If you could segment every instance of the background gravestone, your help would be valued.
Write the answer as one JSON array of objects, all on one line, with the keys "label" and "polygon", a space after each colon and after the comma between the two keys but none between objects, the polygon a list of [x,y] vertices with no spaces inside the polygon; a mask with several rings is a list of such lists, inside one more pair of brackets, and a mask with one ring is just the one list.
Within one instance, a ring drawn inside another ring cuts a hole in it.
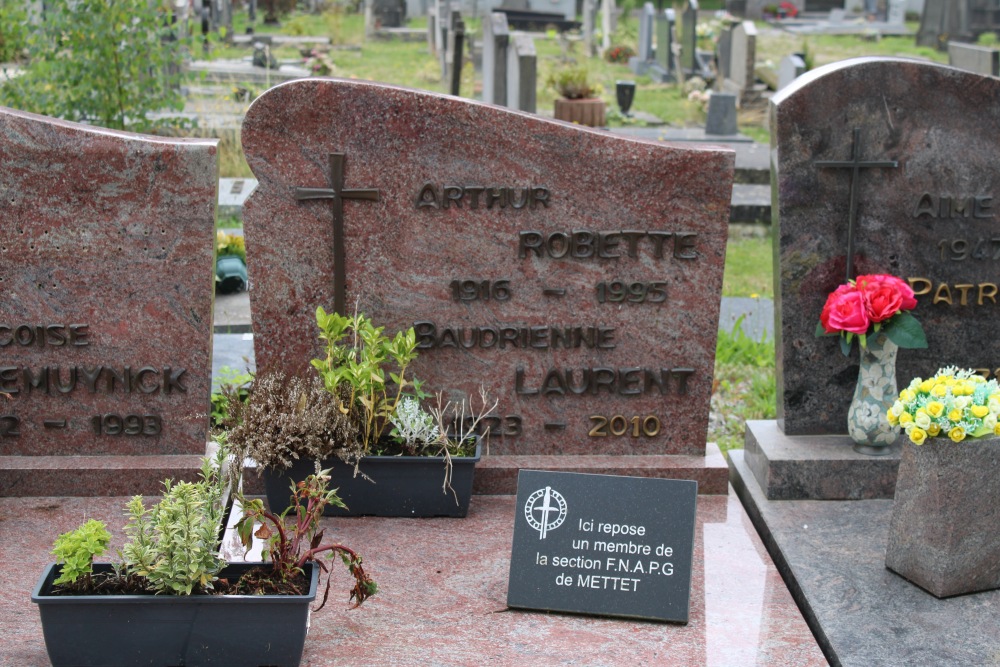
[{"label": "background gravestone", "polygon": [[207,140],[168,140],[89,127],[0,108],[0,374],[0,433],[0,495],[122,495],[159,492],[162,478],[173,475],[192,478],[206,449],[211,376],[214,228],[217,176],[216,142]]},{"label": "background gravestone", "polygon": [[507,54],[510,42],[510,33],[505,13],[491,12],[483,24],[484,33],[482,62],[483,78],[482,98],[484,102],[504,105],[507,99]]},{"label": "background gravestone", "polygon": [[757,32],[755,24],[751,21],[744,21],[732,28],[730,43],[730,56],[729,77],[723,81],[723,91],[735,94],[740,105],[751,102],[757,97],[754,87],[755,81],[756,49],[756,42]]},{"label": "background gravestone", "polygon": [[793,82],[806,71],[806,65],[803,57],[799,54],[791,54],[782,58],[779,64],[778,73],[778,90],[785,88]]},{"label": "background gravestone", "polygon": [[653,54],[654,25],[656,13],[653,3],[647,1],[642,8],[639,19],[639,30],[637,55],[629,59],[629,67],[635,74],[644,74],[654,60]]},{"label": "background gravestone", "polygon": [[[928,377],[944,364],[979,369],[994,375],[1000,372],[1000,354],[993,338],[1000,323],[1000,242],[997,238],[1000,142],[995,129],[1000,122],[1000,81],[939,65],[899,59],[862,58],[832,64],[807,73],[772,98],[773,223],[776,231],[775,274],[778,395],[778,418],[787,434],[845,433],[846,415],[858,374],[857,345],[849,358],[840,354],[836,337],[815,338],[814,330],[827,295],[847,278],[867,273],[889,273],[910,281],[919,297],[914,314],[927,333],[927,350],[899,350],[896,378],[902,387],[915,376]],[[855,220],[855,253],[853,269],[846,267],[849,222]],[[856,192],[856,210],[850,211],[852,187]],[[820,163],[857,163],[857,168]]]},{"label": "background gravestone", "polygon": [[1000,50],[994,48],[956,42],[948,42],[949,65],[983,75],[996,76],[1000,75]]},{"label": "background gravestone", "polygon": [[[304,80],[274,87],[250,106],[243,130],[244,148],[259,184],[244,210],[258,368],[310,372],[308,361],[317,354],[315,307],[335,308],[338,282],[343,285],[342,307],[357,308],[391,331],[415,325],[424,348],[412,369],[430,390],[450,390],[449,398],[472,397],[483,384],[501,399],[491,431],[490,458],[512,493],[516,468],[524,466],[523,455],[534,455],[532,467],[568,466],[591,471],[641,470],[638,474],[665,474],[672,461],[703,468],[734,154],[721,149],[699,150],[624,139],[486,105],[371,83],[328,80]],[[334,212],[330,199],[296,201],[297,187],[328,189],[344,187],[342,255],[334,254]],[[343,181],[331,182],[331,161],[341,161]]]}]

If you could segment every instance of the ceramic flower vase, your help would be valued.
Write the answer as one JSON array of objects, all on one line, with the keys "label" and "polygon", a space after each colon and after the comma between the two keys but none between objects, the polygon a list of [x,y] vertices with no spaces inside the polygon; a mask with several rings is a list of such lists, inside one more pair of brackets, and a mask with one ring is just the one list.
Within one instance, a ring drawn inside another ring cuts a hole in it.
[{"label": "ceramic flower vase", "polygon": [[890,446],[898,436],[897,430],[888,423],[887,412],[898,396],[895,368],[898,346],[881,333],[867,337],[867,348],[860,348],[860,365],[858,381],[848,413],[848,433],[854,442],[854,449],[861,453],[875,456],[890,454]]}]

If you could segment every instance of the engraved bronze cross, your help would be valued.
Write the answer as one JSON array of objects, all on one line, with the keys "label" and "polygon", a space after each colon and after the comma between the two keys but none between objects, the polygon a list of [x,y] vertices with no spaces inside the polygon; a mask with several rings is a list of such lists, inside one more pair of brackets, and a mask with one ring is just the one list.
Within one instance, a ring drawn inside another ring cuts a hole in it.
[{"label": "engraved bronze cross", "polygon": [[333,216],[334,276],[335,286],[334,311],[342,315],[346,315],[346,271],[345,264],[346,260],[343,203],[343,199],[352,199],[374,201],[379,201],[379,191],[375,189],[347,189],[343,187],[345,154],[341,153],[329,153],[329,164],[331,188],[295,187],[295,200],[331,199]]},{"label": "engraved bronze cross", "polygon": [[898,162],[894,160],[872,161],[862,161],[860,155],[861,151],[860,128],[854,128],[850,160],[839,161],[833,160],[815,161],[814,166],[821,168],[851,168],[848,240],[846,275],[847,280],[852,280],[854,251],[857,201],[858,197],[858,181],[861,168],[898,168]]}]

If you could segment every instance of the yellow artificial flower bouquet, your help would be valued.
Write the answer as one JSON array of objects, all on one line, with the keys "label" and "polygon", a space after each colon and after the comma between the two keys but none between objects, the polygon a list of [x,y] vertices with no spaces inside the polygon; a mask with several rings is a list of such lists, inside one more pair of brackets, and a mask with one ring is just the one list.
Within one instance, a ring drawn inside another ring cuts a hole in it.
[{"label": "yellow artificial flower bouquet", "polygon": [[988,381],[971,369],[961,370],[951,366],[940,369],[931,379],[914,378],[906,388],[899,392],[899,396],[887,413],[890,426],[902,428],[915,445],[922,445],[928,437],[945,436],[957,443],[968,437],[979,437],[989,435],[1000,435],[1000,386],[995,379]]}]

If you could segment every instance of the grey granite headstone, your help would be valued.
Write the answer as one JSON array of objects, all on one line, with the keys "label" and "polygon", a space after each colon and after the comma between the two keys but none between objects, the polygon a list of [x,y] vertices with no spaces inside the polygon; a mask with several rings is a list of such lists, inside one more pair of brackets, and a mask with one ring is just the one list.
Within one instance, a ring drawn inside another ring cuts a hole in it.
[{"label": "grey granite headstone", "polygon": [[779,64],[778,73],[778,90],[783,89],[789,85],[806,71],[806,65],[802,57],[796,53],[783,57]]},{"label": "grey granite headstone", "polygon": [[757,28],[752,21],[744,21],[733,28],[732,33],[729,78],[723,82],[723,91],[734,93],[741,104],[750,101],[754,94],[753,89],[755,81],[756,47]]},{"label": "grey granite headstone", "polygon": [[735,95],[727,93],[713,92],[709,99],[705,133],[711,135],[719,135],[726,136],[738,134],[737,111],[737,101]]},{"label": "grey granite headstone", "polygon": [[516,33],[512,37],[510,46],[508,50],[507,73],[507,107],[514,109],[534,113],[536,109],[537,67],[537,56],[532,35],[524,33]]},{"label": "grey granite headstone", "polygon": [[675,10],[669,8],[657,13],[656,22],[656,59],[650,73],[651,77],[660,82],[671,82],[675,80],[674,41],[676,18]]},{"label": "grey granite headstone", "polygon": [[654,25],[656,12],[654,6],[651,2],[645,2],[640,14],[637,56],[631,57],[629,63],[630,69],[637,74],[644,74],[653,60],[653,47]]},{"label": "grey granite headstone", "polygon": [[732,31],[736,24],[725,27],[722,31],[716,45],[716,55],[718,70],[718,84],[721,85],[721,83],[730,77],[731,58],[732,46]]},{"label": "grey granite headstone", "polygon": [[949,65],[983,75],[996,76],[1000,75],[1000,50],[993,48],[951,41],[948,44]]},{"label": "grey granite headstone", "polygon": [[508,607],[613,616],[688,623],[697,490],[695,481],[521,470],[519,474],[508,592]]},{"label": "grey granite headstone", "polygon": [[905,0],[888,0],[888,4],[886,22],[892,25],[902,25],[905,21],[906,4]]},{"label": "grey granite headstone", "polygon": [[[913,314],[923,325],[929,347],[925,350],[901,349],[897,361],[897,380],[903,387],[914,377],[928,377],[943,365],[980,369],[994,376],[1000,369],[1000,357],[994,335],[1000,324],[1000,243],[997,239],[1000,210],[995,198],[1000,191],[1000,104],[1000,80],[930,63],[900,59],[863,58],[839,62],[808,72],[771,99],[773,210],[776,245],[775,254],[778,416],[787,434],[845,433],[847,411],[858,376],[857,345],[849,358],[840,354],[836,337],[815,338],[814,331],[827,296],[850,275],[888,272],[912,283],[919,303]],[[852,223],[856,249],[852,268],[847,266],[849,229]]]},{"label": "grey granite headstone", "polygon": [[506,14],[493,11],[483,23],[484,34],[483,43],[483,86],[482,93],[484,102],[500,104],[505,104],[507,100],[507,54],[510,38],[510,34]]},{"label": "grey granite headstone", "polygon": [[404,25],[406,20],[406,4],[405,0],[372,0],[375,20],[379,23],[382,28],[400,27]]},{"label": "grey granite headstone", "polygon": [[686,72],[698,74],[701,69],[697,54],[697,18],[699,6],[697,0],[688,0],[682,14],[681,57],[681,65]]}]

